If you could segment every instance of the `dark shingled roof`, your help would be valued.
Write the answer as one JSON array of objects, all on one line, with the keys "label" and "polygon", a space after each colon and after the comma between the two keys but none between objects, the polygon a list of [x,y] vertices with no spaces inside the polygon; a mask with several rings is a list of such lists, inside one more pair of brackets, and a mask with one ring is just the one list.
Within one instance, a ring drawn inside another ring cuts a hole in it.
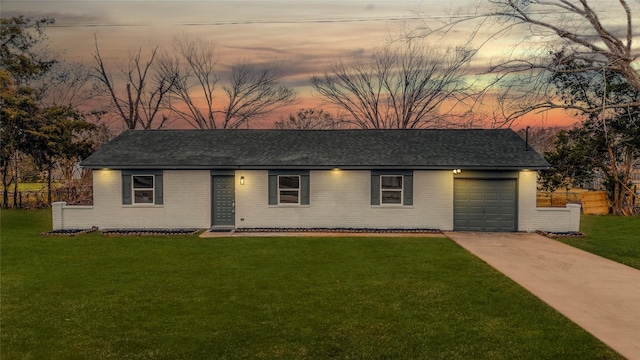
[{"label": "dark shingled roof", "polygon": [[530,148],[525,152],[525,144],[519,135],[509,129],[466,129],[462,130],[249,130],[163,130],[127,131],[103,146],[82,162],[82,166],[90,168],[141,169],[282,169],[290,168],[321,169],[339,168],[346,169],[454,169],[540,169],[550,166],[542,156]]}]

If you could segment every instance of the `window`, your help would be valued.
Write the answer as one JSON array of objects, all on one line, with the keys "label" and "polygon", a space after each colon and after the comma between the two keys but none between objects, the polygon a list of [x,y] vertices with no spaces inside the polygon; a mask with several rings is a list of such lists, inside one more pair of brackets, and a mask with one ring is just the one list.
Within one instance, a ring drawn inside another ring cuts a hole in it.
[{"label": "window", "polygon": [[122,204],[127,205],[138,204],[163,205],[163,170],[122,170]]},{"label": "window", "polygon": [[308,170],[270,170],[268,176],[268,205],[309,205],[309,190],[310,186]]},{"label": "window", "polygon": [[378,206],[394,205],[407,206],[413,205],[413,170],[371,170],[371,205]]},{"label": "window", "polygon": [[401,175],[380,175],[381,193],[380,198],[381,200],[381,204],[402,204],[403,176]]},{"label": "window", "polygon": [[154,204],[154,175],[133,175],[132,178],[133,204]]},{"label": "window", "polygon": [[278,204],[299,204],[300,194],[300,175],[278,175]]}]

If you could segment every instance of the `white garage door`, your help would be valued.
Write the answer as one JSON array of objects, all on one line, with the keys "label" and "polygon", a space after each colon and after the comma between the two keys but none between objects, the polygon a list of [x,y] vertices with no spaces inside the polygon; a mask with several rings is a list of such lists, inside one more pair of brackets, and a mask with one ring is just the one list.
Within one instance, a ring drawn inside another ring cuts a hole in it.
[{"label": "white garage door", "polygon": [[517,231],[517,179],[454,179],[454,229],[461,231]]}]

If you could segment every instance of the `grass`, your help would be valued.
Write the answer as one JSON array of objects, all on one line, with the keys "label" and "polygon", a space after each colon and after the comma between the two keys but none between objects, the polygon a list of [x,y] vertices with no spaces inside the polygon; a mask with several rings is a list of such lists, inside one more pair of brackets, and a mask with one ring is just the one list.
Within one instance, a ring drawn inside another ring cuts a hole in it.
[{"label": "grass", "polygon": [[559,240],[567,244],[632,267],[640,270],[640,216],[629,217],[617,216],[611,216],[583,215],[581,218],[581,231],[587,235],[583,238],[561,238]]},{"label": "grass", "polygon": [[[45,184],[47,183],[19,183],[18,187],[19,191],[36,191],[45,190],[47,185]],[[10,186],[8,191],[12,192],[13,190],[13,186]],[[57,184],[58,183],[52,183],[52,187],[56,188]],[[4,186],[0,185],[0,190],[3,190]]]},{"label": "grass", "polygon": [[101,237],[99,232],[75,237],[42,237],[40,232],[50,229],[50,211],[2,210],[2,322],[0,358],[5,359],[326,359],[510,359],[567,358],[618,359],[619,355],[541,301],[446,238],[226,238],[202,239],[195,237]]}]

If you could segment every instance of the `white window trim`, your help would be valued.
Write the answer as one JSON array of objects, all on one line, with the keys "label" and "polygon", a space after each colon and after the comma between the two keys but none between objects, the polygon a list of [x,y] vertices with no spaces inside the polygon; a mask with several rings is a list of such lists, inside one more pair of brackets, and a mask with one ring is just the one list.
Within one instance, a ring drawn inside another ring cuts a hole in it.
[{"label": "white window trim", "polygon": [[[156,176],[152,174],[131,174],[131,206],[155,206],[156,198]],[[136,190],[140,191],[141,190],[149,191],[150,189],[152,192],[152,202],[148,203],[137,203],[135,200],[135,192]],[[151,176],[152,178],[153,186],[150,188],[136,188],[135,186],[134,177],[139,177],[145,176],[146,177]]]},{"label": "white window trim", "polygon": [[[380,206],[404,206],[404,175],[396,174],[385,174],[380,176],[379,185],[380,191],[379,195],[380,201]],[[400,189],[383,189],[383,185],[382,177],[401,177],[401,185]],[[382,195],[383,191],[392,191],[400,193],[400,203],[384,203]]]},{"label": "white window trim", "polygon": [[[284,175],[277,175],[277,190],[278,206],[291,206],[300,205],[301,203],[301,188],[302,182],[301,184],[302,179],[300,175],[288,175],[282,174]],[[298,179],[298,186],[297,190],[295,189],[281,189],[280,186],[280,178],[283,177],[297,177]],[[298,194],[296,203],[291,203],[289,202],[285,203],[281,202],[281,191],[297,191]]]}]

